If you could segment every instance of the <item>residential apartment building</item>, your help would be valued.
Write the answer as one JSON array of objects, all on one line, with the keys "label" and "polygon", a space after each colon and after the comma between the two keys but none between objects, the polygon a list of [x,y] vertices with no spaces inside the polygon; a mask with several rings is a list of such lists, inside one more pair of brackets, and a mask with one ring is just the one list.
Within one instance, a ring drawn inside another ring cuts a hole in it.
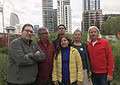
[{"label": "residential apartment building", "polygon": [[54,9],[53,12],[53,23],[54,31],[57,31],[57,9]]},{"label": "residential apartment building", "polygon": [[83,0],[83,8],[82,21],[82,31],[87,31],[89,27],[94,25],[98,27],[100,30],[101,28],[101,27],[103,20],[102,10],[100,8],[100,0]]},{"label": "residential apartment building", "polygon": [[71,17],[71,11],[70,0],[57,0],[57,24],[59,25],[60,24],[64,24],[65,25],[67,29],[66,32],[71,33],[72,31],[72,25],[71,20],[72,22]]},{"label": "residential apartment building", "polygon": [[43,22],[43,26],[48,28],[49,31],[52,32],[54,31],[54,26],[53,22],[54,24],[53,19],[53,0],[42,0],[42,10]]}]

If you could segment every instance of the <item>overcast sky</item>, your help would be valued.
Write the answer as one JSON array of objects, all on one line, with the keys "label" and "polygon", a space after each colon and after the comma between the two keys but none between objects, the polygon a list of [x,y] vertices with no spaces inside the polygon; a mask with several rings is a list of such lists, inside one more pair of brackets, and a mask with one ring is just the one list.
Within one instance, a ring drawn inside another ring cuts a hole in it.
[{"label": "overcast sky", "polygon": [[[16,10],[16,13],[18,13],[20,20],[20,21],[23,25],[25,23],[40,24],[38,25],[42,26],[42,13],[41,15],[42,10],[42,6],[41,1],[43,0],[11,0],[11,3],[12,1],[14,5]],[[80,26],[82,14],[82,2],[83,4],[82,0],[71,0],[72,17],[72,24],[73,28],[76,28]],[[103,10],[103,14],[114,13],[120,14],[120,4],[119,2],[120,0],[101,0],[101,9]],[[56,1],[58,0],[54,0],[54,8],[56,8]]]}]

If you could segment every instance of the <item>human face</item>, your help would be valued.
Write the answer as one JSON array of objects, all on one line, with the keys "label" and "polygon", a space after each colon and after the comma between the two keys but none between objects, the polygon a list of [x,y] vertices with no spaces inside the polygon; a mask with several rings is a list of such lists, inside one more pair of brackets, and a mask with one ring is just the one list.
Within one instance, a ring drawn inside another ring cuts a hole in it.
[{"label": "human face", "polygon": [[74,32],[73,36],[74,42],[80,42],[82,34],[80,33],[82,32],[77,31],[79,32]]},{"label": "human face", "polygon": [[64,47],[68,47],[69,43],[69,42],[64,36],[61,40],[61,47],[66,48]]},{"label": "human face", "polygon": [[89,30],[89,34],[90,38],[92,41],[96,41],[98,37],[98,32],[96,28],[93,28]]},{"label": "human face", "polygon": [[45,31],[41,34],[41,40],[46,41],[44,40],[48,40],[49,35],[47,30]]},{"label": "human face", "polygon": [[26,26],[22,32],[22,37],[26,39],[31,40],[33,34],[33,30],[31,26]]},{"label": "human face", "polygon": [[63,35],[65,34],[65,30],[64,26],[59,26],[58,30],[58,34]]}]

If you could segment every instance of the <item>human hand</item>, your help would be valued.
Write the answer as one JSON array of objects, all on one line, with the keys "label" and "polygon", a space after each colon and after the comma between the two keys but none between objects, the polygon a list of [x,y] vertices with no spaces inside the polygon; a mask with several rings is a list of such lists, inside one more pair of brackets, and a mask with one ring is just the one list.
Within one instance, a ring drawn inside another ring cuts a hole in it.
[{"label": "human hand", "polygon": [[113,80],[113,76],[107,75],[107,79],[108,81],[112,81]]},{"label": "human hand", "polygon": [[58,81],[53,81],[53,84],[55,85],[59,85]]},{"label": "human hand", "polygon": [[77,81],[77,85],[82,85],[82,82],[81,81]]},{"label": "human hand", "polygon": [[45,55],[46,54],[39,50],[35,52],[33,57],[32,58],[37,61],[39,62],[40,61],[45,60],[47,56]]},{"label": "human hand", "polygon": [[[39,56],[43,53],[41,52],[39,50],[35,52],[34,55],[35,56]],[[43,57],[42,55],[41,58]]]},{"label": "human hand", "polygon": [[90,70],[88,73],[88,79],[91,79],[92,74]]},{"label": "human hand", "polygon": [[40,49],[35,52],[34,53],[35,56],[38,56],[42,58],[40,59],[45,59],[47,57],[45,53]]},{"label": "human hand", "polygon": [[25,55],[26,60],[27,59],[30,59],[33,55],[33,53],[29,53]]},{"label": "human hand", "polygon": [[40,51],[39,50],[35,52],[34,55],[36,55],[40,54]]}]

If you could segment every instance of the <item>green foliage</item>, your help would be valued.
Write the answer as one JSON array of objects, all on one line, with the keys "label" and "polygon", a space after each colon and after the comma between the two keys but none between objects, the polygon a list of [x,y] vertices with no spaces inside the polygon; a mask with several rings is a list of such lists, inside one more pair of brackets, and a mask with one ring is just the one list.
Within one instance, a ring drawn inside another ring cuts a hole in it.
[{"label": "green foliage", "polygon": [[57,37],[57,33],[56,32],[52,33],[54,32],[50,33],[50,35],[49,39],[52,41],[56,39]]},{"label": "green foliage", "polygon": [[[56,32],[52,33],[50,33],[50,35],[49,39],[52,41],[56,39],[57,39],[58,36]],[[72,39],[72,34],[65,34],[71,39]]]},{"label": "green foliage", "polygon": [[118,42],[112,42],[113,53],[115,57],[115,67],[114,80],[118,80],[119,82],[120,83],[119,79],[120,81],[120,75],[119,77],[120,73],[120,43],[119,45],[120,41],[116,41]]},{"label": "green foliage", "polygon": [[9,53],[8,52],[8,48],[6,47],[3,48],[2,46],[0,49],[0,53],[5,54]]},{"label": "green foliage", "polygon": [[[52,40],[55,40],[57,37],[57,33],[50,33],[50,38],[49,36],[50,40],[54,41]],[[82,35],[82,41],[85,42],[86,42],[87,38],[87,32],[84,32]],[[72,34],[65,34],[71,39],[72,39]]]},{"label": "green foliage", "polygon": [[[0,52],[0,85],[6,85],[5,82],[6,84],[6,79],[7,65],[7,58],[8,58],[6,53],[7,53],[7,51],[6,48],[0,48],[1,49]],[[6,52],[5,52],[5,51],[6,51]]]},{"label": "green foliage", "polygon": [[[114,80],[112,81],[112,85],[119,85],[120,83],[120,43],[119,45],[120,41],[111,41],[113,52],[113,53],[115,57],[115,65]],[[7,64],[7,60],[8,56],[7,58],[8,50],[7,48],[0,48],[0,85],[5,85],[6,77]],[[51,40],[55,40],[57,37],[57,33],[51,33],[50,36],[51,34],[50,39]],[[83,33],[82,41],[85,43],[87,38],[87,33]],[[70,34],[67,35],[72,38],[72,35]],[[35,42],[37,38],[34,38],[34,40]]]},{"label": "green foliage", "polygon": [[82,34],[82,39],[80,40],[84,43],[86,43],[87,39],[87,32],[85,32]]},{"label": "green foliage", "polygon": [[102,34],[108,34],[106,35],[116,34],[119,30],[120,32],[120,17],[113,17],[109,18],[106,22],[103,23],[102,28]]}]

